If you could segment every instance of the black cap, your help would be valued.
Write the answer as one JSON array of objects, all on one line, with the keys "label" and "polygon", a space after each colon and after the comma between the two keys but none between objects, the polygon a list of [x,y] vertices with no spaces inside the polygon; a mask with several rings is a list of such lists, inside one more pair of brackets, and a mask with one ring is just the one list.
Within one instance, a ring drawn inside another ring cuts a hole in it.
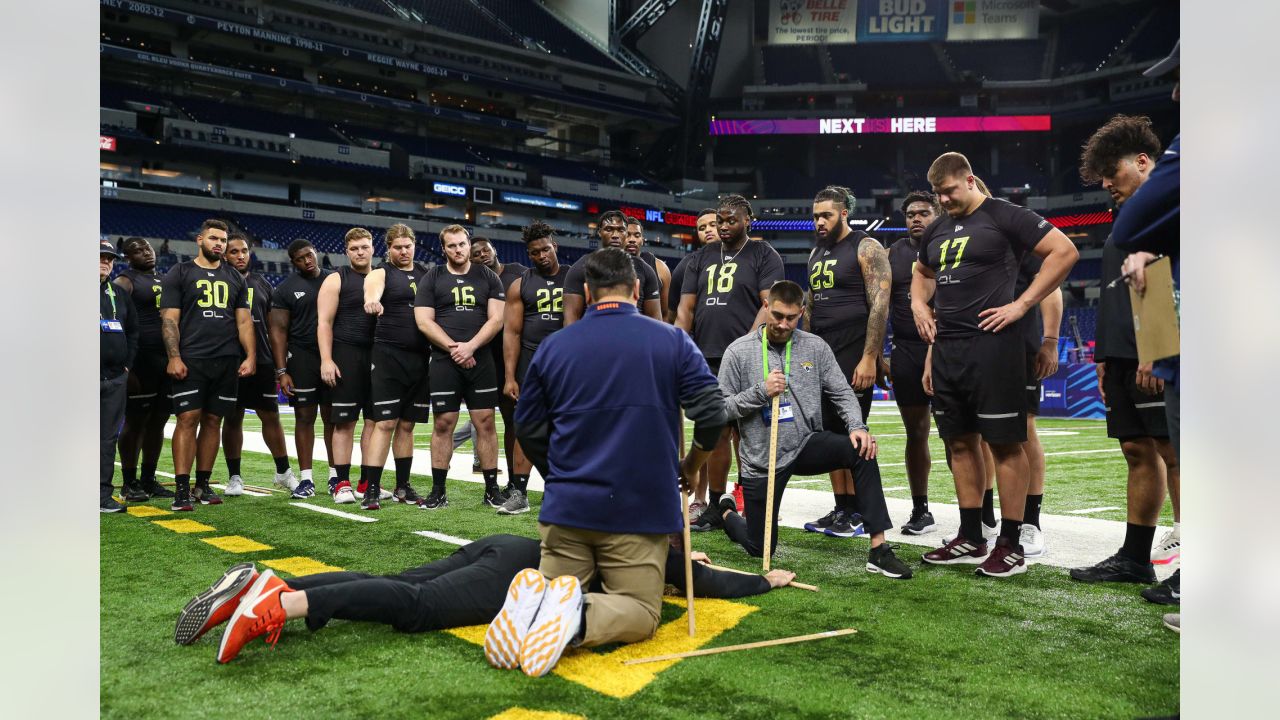
[{"label": "black cap", "polygon": [[119,258],[120,256],[112,243],[106,239],[100,241],[100,255],[110,255],[115,258]]},{"label": "black cap", "polygon": [[1156,77],[1164,75],[1179,67],[1179,62],[1180,40],[1176,42],[1174,47],[1168,56],[1158,62],[1142,74],[1147,77]]}]

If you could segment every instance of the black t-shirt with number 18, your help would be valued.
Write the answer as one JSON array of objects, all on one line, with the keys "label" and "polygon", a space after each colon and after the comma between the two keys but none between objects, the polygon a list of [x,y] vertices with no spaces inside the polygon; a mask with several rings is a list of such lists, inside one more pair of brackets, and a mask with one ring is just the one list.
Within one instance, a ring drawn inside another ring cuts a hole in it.
[{"label": "black t-shirt with number 18", "polygon": [[[414,307],[432,307],[435,311],[435,321],[453,341],[462,342],[470,341],[488,320],[488,300],[505,300],[505,293],[499,278],[490,268],[472,262],[466,274],[455,274],[449,271],[447,265],[438,265],[428,270],[419,284]],[[442,353],[441,349],[433,347],[433,352]]]},{"label": "black t-shirt with number 18", "polygon": [[769,289],[775,281],[784,279],[783,263],[777,251],[766,242],[748,240],[736,251],[728,251],[723,242],[706,245],[691,256],[685,273],[681,295],[696,295],[693,322],[693,338],[706,359],[722,358],[728,345],[749,331],[761,306],[760,293]]},{"label": "black t-shirt with number 18", "polygon": [[941,338],[970,336],[981,333],[979,312],[988,309],[997,308],[1012,302],[1018,267],[1023,257],[1054,227],[1035,212],[1003,200],[986,198],[972,214],[958,219],[945,215],[926,228],[918,260],[934,271],[937,282],[934,300],[937,313],[937,334]]},{"label": "black t-shirt with number 18", "polygon": [[198,265],[192,260],[175,265],[162,280],[161,309],[180,309],[179,331],[180,335],[180,354],[183,360],[235,357],[241,357],[243,350],[239,342],[236,318],[236,309],[250,310],[246,285],[241,274],[224,262],[215,269],[207,269]]}]

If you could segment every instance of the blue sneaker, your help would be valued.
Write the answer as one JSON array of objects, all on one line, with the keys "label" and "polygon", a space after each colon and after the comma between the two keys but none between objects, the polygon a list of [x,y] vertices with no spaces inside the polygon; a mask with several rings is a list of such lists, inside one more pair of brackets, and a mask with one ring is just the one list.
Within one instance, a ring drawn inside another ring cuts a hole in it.
[{"label": "blue sneaker", "polygon": [[315,486],[311,479],[301,480],[290,496],[295,499],[305,499],[315,496]]},{"label": "blue sneaker", "polygon": [[838,510],[832,525],[822,530],[827,536],[844,538],[866,536],[861,517],[857,512],[852,513],[842,510]]}]

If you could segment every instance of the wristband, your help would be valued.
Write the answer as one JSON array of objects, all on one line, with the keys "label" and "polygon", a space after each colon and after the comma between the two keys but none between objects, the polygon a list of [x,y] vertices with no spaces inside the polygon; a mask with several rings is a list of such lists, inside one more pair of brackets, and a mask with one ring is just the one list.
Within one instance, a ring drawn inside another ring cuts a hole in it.
[{"label": "wristband", "polygon": [[286,368],[276,368],[275,371],[275,376],[280,377],[288,373]]}]

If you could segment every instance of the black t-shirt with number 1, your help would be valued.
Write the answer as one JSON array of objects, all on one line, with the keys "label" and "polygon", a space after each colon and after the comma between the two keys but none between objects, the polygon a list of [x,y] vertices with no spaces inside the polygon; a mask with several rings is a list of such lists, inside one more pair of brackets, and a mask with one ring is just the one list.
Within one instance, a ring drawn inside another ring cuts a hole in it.
[{"label": "black t-shirt with number 1", "polygon": [[247,287],[248,302],[251,308],[251,318],[254,325],[256,342],[256,363],[260,365],[273,364],[268,327],[268,317],[270,312],[273,289],[269,282],[260,274],[251,273],[245,278]]},{"label": "black t-shirt with number 1", "polygon": [[241,274],[224,262],[215,269],[207,269],[198,265],[192,260],[175,265],[162,280],[161,309],[180,309],[179,331],[180,335],[180,354],[183,360],[235,357],[241,357],[243,350],[239,342],[236,318],[236,309],[250,309],[246,284]]},{"label": "black t-shirt with number 1", "polygon": [[707,359],[722,358],[728,345],[749,331],[761,306],[760,293],[769,289],[775,281],[784,279],[783,263],[777,251],[766,242],[748,240],[736,251],[728,251],[723,242],[706,245],[691,256],[685,273],[681,295],[696,295],[692,338]]},{"label": "black t-shirt with number 1", "polygon": [[[470,341],[488,320],[488,300],[505,300],[505,293],[500,279],[490,268],[472,262],[466,274],[455,274],[449,271],[447,265],[438,265],[428,270],[419,284],[414,307],[432,307],[435,311],[435,321],[453,341],[462,342]],[[433,347],[433,352],[442,353],[441,349]]]},{"label": "black t-shirt with number 1", "polygon": [[937,313],[937,333],[940,338],[972,336],[982,332],[979,326],[981,311],[1006,305],[1014,300],[1014,287],[1022,257],[1053,229],[1052,225],[1034,212],[1000,199],[986,198],[972,214],[958,219],[945,215],[926,228],[918,260],[934,271],[937,282],[934,300]]}]

